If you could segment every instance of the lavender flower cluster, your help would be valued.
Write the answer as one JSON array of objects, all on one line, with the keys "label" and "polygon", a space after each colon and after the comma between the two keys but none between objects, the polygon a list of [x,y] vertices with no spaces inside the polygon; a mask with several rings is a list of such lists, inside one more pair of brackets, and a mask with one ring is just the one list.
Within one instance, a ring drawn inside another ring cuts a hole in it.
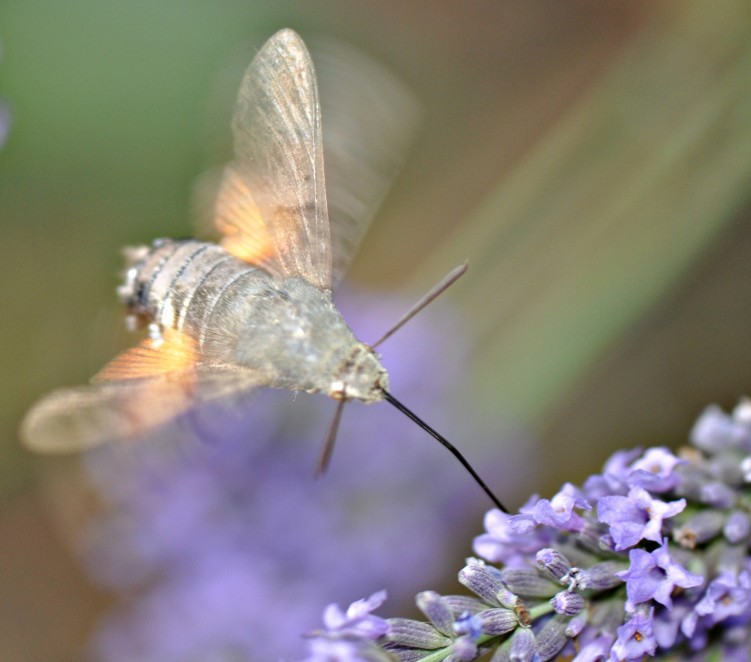
[{"label": "lavender flower cluster", "polygon": [[751,558],[748,551],[751,538],[751,401],[742,401],[730,416],[713,406],[704,411],[690,434],[691,445],[675,455],[665,448],[618,452],[607,461],[602,474],[591,476],[581,488],[567,483],[552,499],[534,497],[514,516],[492,509],[485,517],[486,532],[474,540],[474,551],[481,559],[469,559],[458,579],[475,596],[443,595],[428,590],[417,595],[417,605],[428,622],[400,618],[382,619],[370,613],[386,598],[382,593],[355,604],[345,613],[330,605],[324,614],[325,630],[312,634],[308,662],[375,660],[469,661],[492,652],[491,662],[564,659],[579,662],[640,660],[652,656],[663,659],[748,661],[751,657]]}]

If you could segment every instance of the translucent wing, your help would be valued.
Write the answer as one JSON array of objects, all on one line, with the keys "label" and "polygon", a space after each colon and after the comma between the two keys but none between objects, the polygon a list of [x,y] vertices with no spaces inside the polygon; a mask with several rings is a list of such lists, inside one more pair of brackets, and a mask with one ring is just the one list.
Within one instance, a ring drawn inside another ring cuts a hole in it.
[{"label": "translucent wing", "polygon": [[420,115],[419,103],[405,85],[379,64],[350,47],[328,41],[310,43],[318,73],[322,111],[324,156],[333,263],[332,286],[337,286],[353,258],[370,223],[403,163],[416,134]]},{"label": "translucent wing", "polygon": [[227,167],[218,196],[215,223],[225,237],[223,244],[230,252],[281,277],[298,276],[323,289],[330,289],[332,281],[332,260],[324,178],[320,107],[313,63],[303,42],[295,32],[285,28],[269,39],[252,61],[241,83],[233,121],[235,160]]},{"label": "translucent wing", "polygon": [[255,373],[233,367],[195,363],[191,340],[172,331],[165,339],[149,339],[116,357],[92,381],[92,385],[55,391],[36,404],[27,415],[21,426],[21,439],[30,450],[46,453],[82,451],[110,441],[134,441],[142,439],[189,410],[213,401],[247,391],[264,382]]},{"label": "translucent wing", "polygon": [[22,442],[32,451],[43,453],[58,453],[83,451],[109,441],[135,440],[147,435],[187,410],[193,400],[186,390],[181,389],[179,383],[167,384],[147,380],[138,382],[113,382],[56,391],[48,395],[27,414],[21,429]]}]

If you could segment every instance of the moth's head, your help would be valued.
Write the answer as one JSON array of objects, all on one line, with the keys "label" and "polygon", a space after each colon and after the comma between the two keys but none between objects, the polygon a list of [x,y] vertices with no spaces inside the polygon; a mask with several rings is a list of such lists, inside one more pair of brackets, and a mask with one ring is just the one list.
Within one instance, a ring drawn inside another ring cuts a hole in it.
[{"label": "moth's head", "polygon": [[356,399],[366,402],[371,402],[383,399],[383,392],[388,389],[389,384],[388,375],[379,358],[373,349],[366,345],[358,342],[344,360],[329,388],[329,396],[335,399]]}]

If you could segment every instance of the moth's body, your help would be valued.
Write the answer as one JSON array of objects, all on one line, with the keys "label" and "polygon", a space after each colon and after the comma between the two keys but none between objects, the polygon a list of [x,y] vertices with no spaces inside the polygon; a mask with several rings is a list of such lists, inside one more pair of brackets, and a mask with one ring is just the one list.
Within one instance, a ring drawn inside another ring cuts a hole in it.
[{"label": "moth's body", "polygon": [[197,355],[205,365],[233,366],[255,372],[263,386],[324,393],[338,399],[357,399],[367,402],[380,400],[388,386],[387,373],[370,347],[358,341],[334,305],[329,291],[317,288],[299,277],[280,279],[233,256],[219,245],[190,239],[177,241],[162,239],[147,247],[131,250],[132,257],[120,295],[130,312],[151,323],[157,334],[165,330],[174,330],[193,340]]}]

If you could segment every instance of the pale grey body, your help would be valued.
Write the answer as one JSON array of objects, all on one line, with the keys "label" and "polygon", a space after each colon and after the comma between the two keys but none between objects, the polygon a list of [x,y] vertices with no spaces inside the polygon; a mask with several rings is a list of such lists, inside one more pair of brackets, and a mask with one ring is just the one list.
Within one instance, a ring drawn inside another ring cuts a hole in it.
[{"label": "pale grey body", "polygon": [[330,293],[296,277],[279,279],[234,257],[218,245],[194,240],[158,240],[151,248],[135,251],[139,258],[128,269],[126,282],[119,292],[131,311],[152,321],[161,329],[175,329],[194,339],[203,362],[249,369],[256,373],[259,385],[311,392],[321,392],[338,399],[380,400],[388,386],[387,373],[371,348],[357,340],[332,302]]}]

